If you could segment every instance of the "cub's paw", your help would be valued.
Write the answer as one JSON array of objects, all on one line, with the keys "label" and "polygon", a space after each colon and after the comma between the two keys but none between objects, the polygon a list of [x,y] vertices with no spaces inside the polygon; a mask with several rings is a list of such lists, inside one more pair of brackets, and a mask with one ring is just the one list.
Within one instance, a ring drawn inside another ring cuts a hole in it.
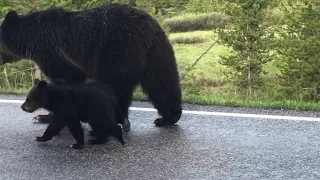
[{"label": "cub's paw", "polygon": [[41,123],[41,121],[42,121],[40,116],[39,115],[34,117],[33,116],[32,122],[35,123]]},{"label": "cub's paw", "polygon": [[127,119],[125,119],[123,125],[122,123],[122,127],[125,132],[129,132],[131,129],[131,124],[129,120]]},{"label": "cub's paw", "polygon": [[38,115],[34,117],[33,116],[32,122],[35,123],[46,124],[50,123],[53,119],[54,118],[50,115]]},{"label": "cub's paw", "polygon": [[162,118],[159,118],[155,120],[154,123],[155,125],[159,127],[166,126],[171,126],[175,124],[176,122],[166,119]]}]

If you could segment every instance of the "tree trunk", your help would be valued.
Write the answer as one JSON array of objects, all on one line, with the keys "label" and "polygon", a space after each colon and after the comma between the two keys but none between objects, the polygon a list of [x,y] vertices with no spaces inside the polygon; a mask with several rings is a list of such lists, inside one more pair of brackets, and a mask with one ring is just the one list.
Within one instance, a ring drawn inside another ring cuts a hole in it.
[{"label": "tree trunk", "polygon": [[[37,64],[36,63],[32,63],[34,64],[35,71],[34,72],[34,78],[36,79],[40,79],[41,81],[41,71]],[[36,9],[38,9],[35,1],[33,0],[31,2],[31,12],[34,12],[38,10]]]},{"label": "tree trunk", "polygon": [[[247,72],[248,80],[247,78],[248,85],[247,98],[250,99],[251,99],[252,93],[252,79],[251,62],[251,56],[252,58],[249,48],[250,44],[252,43],[250,38],[248,36],[247,38],[247,42],[246,42],[248,50],[247,48]],[[247,24],[247,28],[248,32],[250,31],[249,24]]]},{"label": "tree trunk", "polygon": [[248,99],[250,99],[252,95],[252,78],[251,74],[252,76],[250,61],[250,57],[248,57],[247,73],[248,77],[248,91],[247,95]]},{"label": "tree trunk", "polygon": [[7,69],[5,65],[4,68],[4,72],[6,84],[7,88],[10,89],[10,83],[8,78]]}]

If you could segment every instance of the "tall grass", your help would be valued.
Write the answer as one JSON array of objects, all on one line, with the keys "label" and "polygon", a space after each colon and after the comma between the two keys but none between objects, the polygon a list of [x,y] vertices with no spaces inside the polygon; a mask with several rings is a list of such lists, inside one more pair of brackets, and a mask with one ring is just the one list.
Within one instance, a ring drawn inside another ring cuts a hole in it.
[{"label": "tall grass", "polygon": [[170,32],[183,32],[201,30],[210,30],[218,28],[223,28],[230,23],[231,19],[230,17],[224,14],[218,13],[203,13],[201,14],[187,14],[170,18],[164,20],[162,24],[170,29]]},{"label": "tall grass", "polygon": [[210,42],[214,39],[216,38],[216,34],[212,31],[193,31],[193,32],[175,33],[171,33],[169,34],[169,38],[172,44],[194,44]]}]

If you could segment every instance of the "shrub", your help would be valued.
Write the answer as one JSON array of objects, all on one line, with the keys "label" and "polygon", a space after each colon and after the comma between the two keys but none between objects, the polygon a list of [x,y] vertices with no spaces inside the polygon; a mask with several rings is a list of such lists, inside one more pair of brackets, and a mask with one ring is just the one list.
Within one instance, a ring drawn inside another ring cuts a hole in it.
[{"label": "shrub", "polygon": [[211,41],[216,38],[217,34],[213,31],[193,31],[191,32],[184,32],[174,33],[170,33],[169,36],[170,41],[174,44],[190,44],[203,43]]},{"label": "shrub", "polygon": [[181,36],[183,37],[176,37],[171,39],[171,43],[174,44],[191,44],[202,43],[208,41],[204,38],[200,37],[185,37]]},{"label": "shrub", "polygon": [[229,24],[231,19],[230,16],[224,14],[218,13],[204,13],[200,14],[188,14],[181,16],[177,16],[170,18],[164,20],[162,24],[165,26],[169,27],[171,33],[172,32],[183,32],[201,30],[210,30],[218,28],[225,28],[225,26]]}]

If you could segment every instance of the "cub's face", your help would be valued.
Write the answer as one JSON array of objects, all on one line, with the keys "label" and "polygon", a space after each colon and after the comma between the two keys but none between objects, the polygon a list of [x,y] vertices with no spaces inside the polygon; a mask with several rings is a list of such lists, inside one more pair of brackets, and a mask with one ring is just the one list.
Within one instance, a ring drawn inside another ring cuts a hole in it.
[{"label": "cub's face", "polygon": [[34,82],[34,84],[32,88],[29,92],[25,101],[21,106],[21,109],[26,112],[31,113],[32,113],[37,110],[45,107],[47,101],[46,94],[46,89],[47,85],[46,81],[40,81],[39,79],[35,79]]}]

